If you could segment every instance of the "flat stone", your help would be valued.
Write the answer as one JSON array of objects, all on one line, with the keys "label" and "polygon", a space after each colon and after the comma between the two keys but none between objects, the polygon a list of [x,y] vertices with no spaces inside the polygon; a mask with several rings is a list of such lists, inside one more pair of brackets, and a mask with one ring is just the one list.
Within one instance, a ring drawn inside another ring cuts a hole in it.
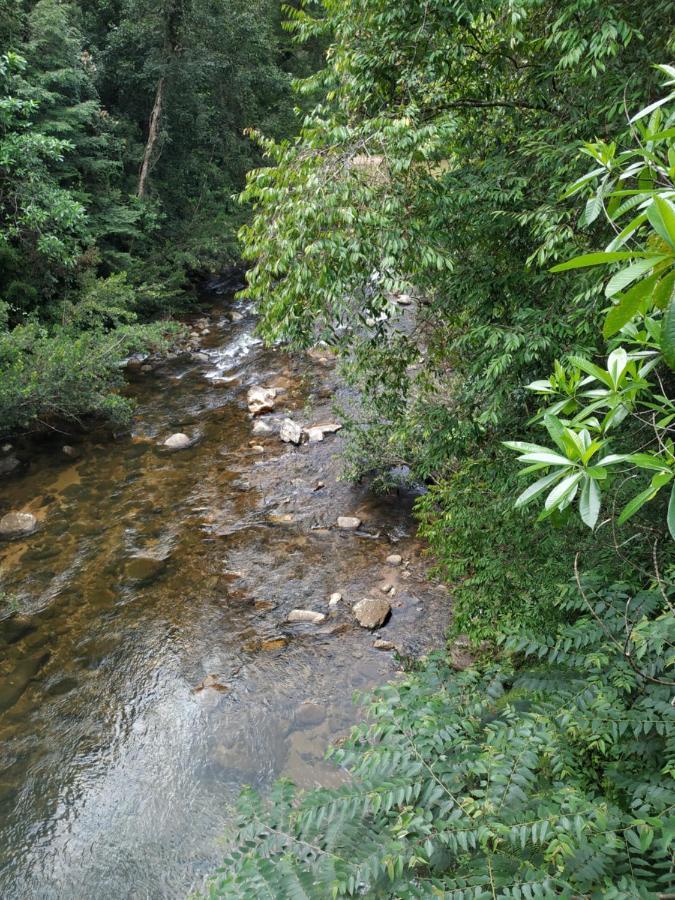
[{"label": "flat stone", "polygon": [[38,523],[37,517],[34,514],[26,512],[9,512],[0,519],[0,537],[8,538],[31,535],[37,529]]},{"label": "flat stone", "polygon": [[324,433],[321,429],[317,428],[310,428],[305,430],[308,437],[308,442],[311,443],[322,442],[324,439]]},{"label": "flat stone", "polygon": [[303,430],[301,426],[289,418],[285,418],[280,427],[279,436],[282,441],[286,443],[300,444],[302,440]]},{"label": "flat stone", "polygon": [[126,577],[136,582],[144,583],[148,583],[156,579],[163,571],[167,561],[154,557],[142,555],[138,555],[130,558],[127,562],[124,569]]},{"label": "flat stone", "polygon": [[294,609],[289,614],[287,620],[290,623],[300,623],[319,624],[323,622],[326,617],[324,614],[314,611],[302,609]]},{"label": "flat stone", "polygon": [[259,648],[264,651],[270,651],[282,649],[288,645],[288,639],[284,636],[277,636],[269,638],[263,639]]},{"label": "flat stone", "polygon": [[340,516],[337,520],[337,527],[341,529],[350,530],[358,529],[362,525],[362,520],[355,516]]},{"label": "flat stone", "polygon": [[190,438],[185,433],[174,433],[164,441],[163,446],[171,450],[180,450],[188,448],[192,443]]},{"label": "flat stone", "polygon": [[353,607],[354,614],[360,626],[372,630],[381,627],[387,620],[391,612],[391,606],[388,600],[381,598],[364,598]]},{"label": "flat stone", "polygon": [[329,601],[329,606],[334,607],[340,603],[342,599],[342,594],[339,592],[335,592],[331,594]]},{"label": "flat stone", "polygon": [[303,703],[296,709],[293,720],[293,723],[296,728],[304,728],[317,726],[323,723],[326,718],[326,712],[324,707],[314,702],[307,701]]},{"label": "flat stone", "polygon": [[324,435],[336,433],[342,429],[342,424],[335,422],[320,422],[307,427],[307,430],[312,429],[320,430]]},{"label": "flat stone", "polygon": [[249,389],[247,397],[247,404],[250,413],[255,416],[274,411],[276,392],[275,390],[258,386],[254,386]]},{"label": "flat stone", "polygon": [[387,640],[381,639],[376,639],[373,643],[373,648],[379,650],[385,651],[389,651],[396,650],[396,645],[392,642]]},{"label": "flat stone", "polygon": [[390,554],[386,559],[386,564],[392,566],[397,566],[401,565],[402,561],[401,555],[397,554]]}]

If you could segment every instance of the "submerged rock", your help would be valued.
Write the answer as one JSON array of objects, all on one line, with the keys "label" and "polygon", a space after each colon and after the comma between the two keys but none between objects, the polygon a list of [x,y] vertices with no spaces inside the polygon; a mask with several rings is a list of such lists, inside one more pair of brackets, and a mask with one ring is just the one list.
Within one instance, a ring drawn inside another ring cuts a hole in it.
[{"label": "submerged rock", "polygon": [[290,418],[286,418],[282,423],[279,433],[279,436],[282,441],[286,443],[300,444],[302,440],[303,430],[301,426]]},{"label": "submerged rock", "polygon": [[276,390],[266,388],[259,386],[254,386],[249,389],[247,397],[247,404],[250,413],[255,416],[264,413],[274,411],[275,407]]},{"label": "submerged rock", "polygon": [[391,612],[391,606],[388,600],[381,598],[365,598],[353,606],[354,614],[360,626],[372,630],[381,627],[387,620]]},{"label": "submerged rock", "polygon": [[293,719],[293,724],[295,728],[299,729],[317,726],[323,723],[326,718],[326,711],[324,707],[315,702],[307,701],[301,704],[296,710]]},{"label": "submerged rock", "polygon": [[294,609],[289,613],[287,621],[290,623],[300,623],[319,624],[323,622],[326,618],[325,614],[309,610],[301,609]]},{"label": "submerged rock", "polygon": [[171,450],[179,450],[188,448],[192,443],[190,438],[185,433],[174,433],[164,441],[163,446]]},{"label": "submerged rock", "polygon": [[227,692],[231,689],[219,681],[217,676],[213,674],[208,674],[192,691],[196,693],[208,688],[221,692]]},{"label": "submerged rock", "polygon": [[130,558],[125,565],[124,571],[127,578],[138,583],[148,583],[156,579],[163,571],[167,561],[155,557],[139,555]]},{"label": "submerged rock", "polygon": [[271,425],[264,421],[258,418],[253,425],[252,431],[253,435],[267,435],[272,433],[273,429]]},{"label": "submerged rock", "polygon": [[288,643],[288,639],[282,635],[261,639],[260,649],[264,651],[271,651],[285,648]]},{"label": "submerged rock", "polygon": [[359,528],[362,524],[362,520],[355,516],[340,516],[337,520],[337,527],[346,530],[354,530]]},{"label": "submerged rock", "polygon": [[0,460],[0,476],[12,474],[15,470],[19,468],[21,464],[18,458],[14,456],[6,456]]},{"label": "submerged rock", "polygon": [[37,528],[38,522],[37,518],[34,514],[26,512],[9,512],[0,519],[0,537],[9,538],[31,535]]}]

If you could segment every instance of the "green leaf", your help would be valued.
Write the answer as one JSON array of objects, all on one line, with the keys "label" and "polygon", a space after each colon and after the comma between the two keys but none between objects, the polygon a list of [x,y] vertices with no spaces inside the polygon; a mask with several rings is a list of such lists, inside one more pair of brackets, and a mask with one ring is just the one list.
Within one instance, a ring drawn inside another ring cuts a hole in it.
[{"label": "green leaf", "polygon": [[537,496],[544,491],[564,474],[565,469],[561,469],[550,474],[542,478],[535,482],[522,492],[517,498],[514,504],[515,508],[520,508],[528,504]]},{"label": "green leaf", "polygon": [[566,500],[570,498],[576,490],[578,484],[582,477],[582,473],[575,472],[562,480],[550,493],[546,499],[545,504],[545,509],[549,510],[561,504]]},{"label": "green leaf", "polygon": [[663,276],[654,289],[652,298],[655,306],[660,309],[666,308],[673,294],[673,288],[675,285],[675,269],[670,271],[664,276]]},{"label": "green leaf", "polygon": [[621,525],[630,519],[642,506],[655,497],[658,492],[658,488],[651,486],[634,497],[623,509],[618,519],[618,524]]},{"label": "green leaf", "polygon": [[658,100],[648,105],[637,113],[629,120],[631,124],[651,114],[654,110],[667,103],[675,97],[675,93],[671,93],[665,97]]},{"label": "green leaf", "polygon": [[591,477],[586,477],[582,489],[579,501],[579,512],[582,519],[587,526],[592,529],[595,527],[599,515],[601,503],[601,492],[596,480]]},{"label": "green leaf", "polygon": [[658,255],[653,255],[635,262],[615,274],[608,282],[605,289],[605,296],[611,297],[622,291],[634,281],[665,260],[670,258],[662,253]]},{"label": "green leaf", "polygon": [[675,371],[675,297],[670,300],[663,317],[661,332],[661,350],[664,360],[671,370]]},{"label": "green leaf", "polygon": [[675,541],[675,481],[674,483],[669,500],[667,516],[667,520],[668,528],[671,536]]},{"label": "green leaf", "polygon": [[656,195],[652,204],[647,211],[648,218],[655,230],[663,240],[671,246],[675,248],[675,209],[670,201],[663,197]]},{"label": "green leaf", "polygon": [[618,332],[640,311],[644,301],[652,292],[660,276],[660,272],[654,274],[636,284],[620,298],[618,303],[607,314],[603,327],[603,336],[607,339]]},{"label": "green leaf", "polygon": [[565,262],[556,265],[549,270],[552,272],[558,272],[587,267],[595,266],[605,264],[616,261],[640,258],[646,255],[643,253],[624,251],[616,251],[610,252],[604,251],[585,254],[581,255]]}]

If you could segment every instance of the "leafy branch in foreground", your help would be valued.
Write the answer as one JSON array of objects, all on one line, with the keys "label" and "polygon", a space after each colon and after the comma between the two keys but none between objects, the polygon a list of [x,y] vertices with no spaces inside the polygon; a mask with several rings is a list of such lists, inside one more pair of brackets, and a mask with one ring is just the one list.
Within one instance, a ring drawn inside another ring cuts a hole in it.
[{"label": "leafy branch in foreground", "polygon": [[[650,482],[629,500],[616,520],[622,526],[665,487],[671,487],[666,523],[675,540],[675,403],[671,394],[675,359],[675,110],[672,93],[633,116],[635,146],[619,154],[615,143],[586,144],[584,150],[598,165],[569,189],[568,195],[592,189],[582,217],[588,224],[603,212],[617,234],[602,252],[585,254],[553,267],[555,271],[626,263],[610,276],[604,292],[612,304],[606,313],[603,334],[614,346],[604,367],[580,356],[570,356],[568,369],[558,364],[550,378],[530,383],[529,388],[550,402],[540,417],[556,449],[520,442],[506,442],[506,446],[521,453],[519,460],[527,465],[522,474],[536,473],[541,476],[520,495],[515,504],[521,507],[547,492],[542,518],[566,509],[577,499],[580,518],[593,529],[599,520],[602,492],[613,483],[607,468],[622,464],[628,478],[632,469],[650,474]],[[675,86],[675,67],[658,66],[669,77],[668,86]],[[622,452],[607,452],[612,446]]]}]

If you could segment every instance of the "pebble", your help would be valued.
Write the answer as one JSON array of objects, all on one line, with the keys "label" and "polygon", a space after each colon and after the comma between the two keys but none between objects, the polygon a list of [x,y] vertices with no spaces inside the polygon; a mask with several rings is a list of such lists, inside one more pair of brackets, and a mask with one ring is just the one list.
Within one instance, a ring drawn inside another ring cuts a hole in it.
[{"label": "pebble", "polygon": [[394,643],[390,641],[382,639],[376,639],[372,645],[374,649],[385,651],[391,651],[397,649]]},{"label": "pebble", "polygon": [[0,537],[6,537],[25,536],[30,534],[36,530],[38,522],[37,518],[34,514],[26,512],[9,512],[0,519]]},{"label": "pebble", "polygon": [[342,594],[339,592],[335,592],[331,594],[329,601],[329,606],[334,607],[339,604],[342,599]]},{"label": "pebble", "polygon": [[171,450],[179,450],[188,448],[191,444],[191,439],[185,433],[175,433],[170,436],[164,441],[163,446]]},{"label": "pebble", "polygon": [[402,561],[401,555],[397,554],[392,554],[386,557],[386,564],[393,566],[397,566],[401,565]]}]

